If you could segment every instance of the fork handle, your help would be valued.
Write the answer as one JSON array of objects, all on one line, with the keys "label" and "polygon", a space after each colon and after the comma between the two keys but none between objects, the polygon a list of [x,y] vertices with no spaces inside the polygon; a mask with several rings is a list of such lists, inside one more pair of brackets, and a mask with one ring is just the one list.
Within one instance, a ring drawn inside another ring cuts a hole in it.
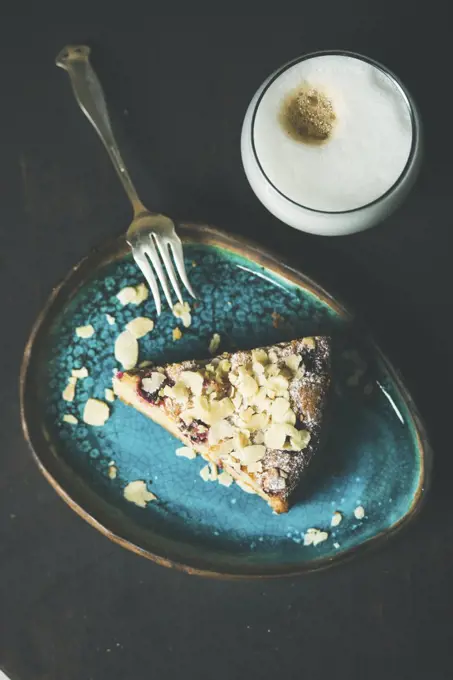
[{"label": "fork handle", "polygon": [[107,151],[122,183],[127,195],[132,203],[135,216],[146,210],[139,198],[126,167],[113,134],[103,91],[99,80],[89,61],[90,47],[83,45],[69,45],[61,50],[56,59],[56,64],[68,72],[76,99],[80,107],[97,132]]}]

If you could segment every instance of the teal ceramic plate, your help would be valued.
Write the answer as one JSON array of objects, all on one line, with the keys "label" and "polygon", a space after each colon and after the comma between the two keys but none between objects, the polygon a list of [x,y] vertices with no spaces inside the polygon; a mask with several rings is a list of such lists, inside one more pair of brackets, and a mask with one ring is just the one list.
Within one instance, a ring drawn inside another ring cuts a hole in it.
[{"label": "teal ceramic plate", "polygon": [[[392,534],[415,514],[426,491],[432,456],[424,429],[409,394],[387,359],[371,340],[354,339],[354,322],[350,313],[316,283],[254,246],[207,227],[189,225],[182,228],[188,272],[199,299],[192,309],[192,324],[186,330],[168,309],[157,319],[151,297],[139,306],[121,306],[115,294],[125,286],[137,284],[142,280],[123,239],[99,249],[81,262],[53,293],[36,324],[26,350],[21,377],[22,418],[25,434],[44,474],[71,507],[110,538],[162,564],[181,567],[191,572],[237,576],[268,576],[299,573],[332,564]],[[216,482],[204,482],[199,473],[205,462],[176,457],[177,440],[139,413],[117,401],[111,404],[111,416],[103,427],[87,426],[82,420],[83,407],[89,396],[103,400],[105,389],[111,386],[112,372],[117,366],[112,348],[117,335],[134,316],[146,316],[155,319],[155,329],[140,341],[140,360],[171,361],[206,356],[213,332],[221,334],[220,351],[259,346],[299,336],[327,332],[337,337],[342,349],[338,353],[329,437],[314,471],[309,475],[293,508],[285,515],[275,515],[260,498],[245,493],[236,486],[225,489]],[[124,486],[135,480],[143,480],[158,499],[141,508],[123,498]],[[70,404],[61,398],[73,368],[87,367],[90,376],[77,382],[75,400]],[[328,538],[317,546],[304,546],[304,536],[311,527],[327,532]],[[95,328],[95,334],[85,339],[76,336],[75,328],[89,324]],[[118,472],[115,479],[109,478],[109,462],[114,461]],[[330,526],[334,512],[342,513],[339,526]],[[78,424],[63,422],[64,414],[76,416]],[[182,338],[174,341],[172,331],[179,325]],[[109,324],[106,314],[115,318],[115,324]]]}]

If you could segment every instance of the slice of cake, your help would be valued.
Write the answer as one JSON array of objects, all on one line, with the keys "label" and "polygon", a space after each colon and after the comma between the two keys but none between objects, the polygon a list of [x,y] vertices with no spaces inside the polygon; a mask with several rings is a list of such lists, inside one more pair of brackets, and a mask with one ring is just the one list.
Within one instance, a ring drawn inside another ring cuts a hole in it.
[{"label": "slice of cake", "polygon": [[164,427],[215,466],[233,477],[244,490],[258,494],[278,513],[288,512],[290,499],[320,445],[321,434],[331,378],[331,342],[329,337],[309,337],[258,349],[223,354],[207,361],[196,360],[120,372],[114,378],[114,390],[118,397]]}]

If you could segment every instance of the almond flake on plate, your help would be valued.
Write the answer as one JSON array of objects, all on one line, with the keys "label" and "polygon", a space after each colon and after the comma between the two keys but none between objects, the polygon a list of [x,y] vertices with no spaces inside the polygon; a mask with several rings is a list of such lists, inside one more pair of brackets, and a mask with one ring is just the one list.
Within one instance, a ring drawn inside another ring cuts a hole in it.
[{"label": "almond flake on plate", "polygon": [[83,414],[83,419],[85,423],[94,426],[103,426],[109,417],[110,413],[108,405],[98,399],[89,398],[86,403]]},{"label": "almond flake on plate", "polygon": [[62,398],[66,401],[71,403],[74,399],[75,395],[75,384],[69,383],[68,384],[62,394]]},{"label": "almond flake on plate", "polygon": [[136,292],[135,288],[131,286],[127,286],[118,292],[116,296],[120,303],[124,306],[131,303],[131,302],[135,301],[136,297]]},{"label": "almond flake on plate", "polygon": [[127,329],[117,336],[114,351],[116,360],[121,363],[125,370],[129,370],[135,367],[138,360],[139,348],[137,340]]},{"label": "almond flake on plate", "polygon": [[120,303],[124,306],[130,304],[138,305],[147,299],[149,294],[148,289],[145,284],[141,283],[135,287],[131,286],[128,286],[119,291],[116,296]]},{"label": "almond flake on plate", "polygon": [[148,288],[144,283],[140,283],[135,287],[136,293],[136,299],[131,303],[137,305],[138,305],[145,301],[148,297],[149,296],[149,292]]},{"label": "almond flake on plate", "polygon": [[315,547],[319,544],[327,540],[329,536],[328,532],[322,531],[316,528],[310,528],[305,532],[304,539],[304,546],[314,545]]},{"label": "almond flake on plate", "polygon": [[113,480],[114,479],[117,477],[117,467],[112,463],[110,463],[108,467],[108,474],[109,478]]},{"label": "almond flake on plate", "polygon": [[333,514],[333,516],[331,522],[331,526],[334,527],[338,526],[341,522],[343,518],[341,513],[337,511]]},{"label": "almond flake on plate", "polygon": [[184,446],[184,447],[177,448],[175,452],[177,456],[182,457],[184,457],[190,459],[194,459],[198,456],[197,455],[195,451],[189,447]]},{"label": "almond flake on plate", "polygon": [[124,489],[123,494],[125,499],[135,504],[140,507],[145,508],[148,502],[156,500],[158,498],[153,493],[148,490],[145,482],[141,480],[137,480],[129,483]]},{"label": "almond flake on plate", "polygon": [[110,314],[106,314],[106,319],[109,324],[110,325],[114,325],[116,322],[115,318],[111,315]]},{"label": "almond flake on plate", "polygon": [[84,339],[92,337],[92,336],[95,332],[95,331],[94,327],[90,324],[89,325],[78,327],[75,331],[77,336]]},{"label": "almond flake on plate", "polygon": [[138,317],[130,321],[126,326],[126,330],[130,332],[136,339],[143,337],[154,329],[154,321],[146,317]]},{"label": "almond flake on plate", "polygon": [[78,419],[74,416],[70,414],[65,414],[63,417],[63,421],[70,424],[74,424],[74,425],[78,423]]},{"label": "almond flake on plate", "polygon": [[184,327],[187,328],[191,325],[191,308],[187,302],[182,303],[178,302],[174,306],[172,310],[175,317],[181,319]]},{"label": "almond flake on plate", "polygon": [[176,341],[182,338],[182,333],[179,327],[175,327],[172,331],[173,340]]}]

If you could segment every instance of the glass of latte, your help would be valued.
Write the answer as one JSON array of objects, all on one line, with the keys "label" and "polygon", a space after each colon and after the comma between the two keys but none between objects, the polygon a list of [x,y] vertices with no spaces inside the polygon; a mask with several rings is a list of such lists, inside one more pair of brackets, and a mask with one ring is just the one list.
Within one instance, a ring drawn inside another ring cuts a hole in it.
[{"label": "glass of latte", "polygon": [[386,68],[367,57],[342,51],[310,53],[285,65],[269,77],[256,92],[246,112],[241,135],[241,152],[245,172],[252,188],[262,203],[279,219],[297,229],[322,235],[343,235],[367,229],[382,221],[400,205],[413,185],[420,167],[422,152],[421,122],[412,98],[400,81]]}]

